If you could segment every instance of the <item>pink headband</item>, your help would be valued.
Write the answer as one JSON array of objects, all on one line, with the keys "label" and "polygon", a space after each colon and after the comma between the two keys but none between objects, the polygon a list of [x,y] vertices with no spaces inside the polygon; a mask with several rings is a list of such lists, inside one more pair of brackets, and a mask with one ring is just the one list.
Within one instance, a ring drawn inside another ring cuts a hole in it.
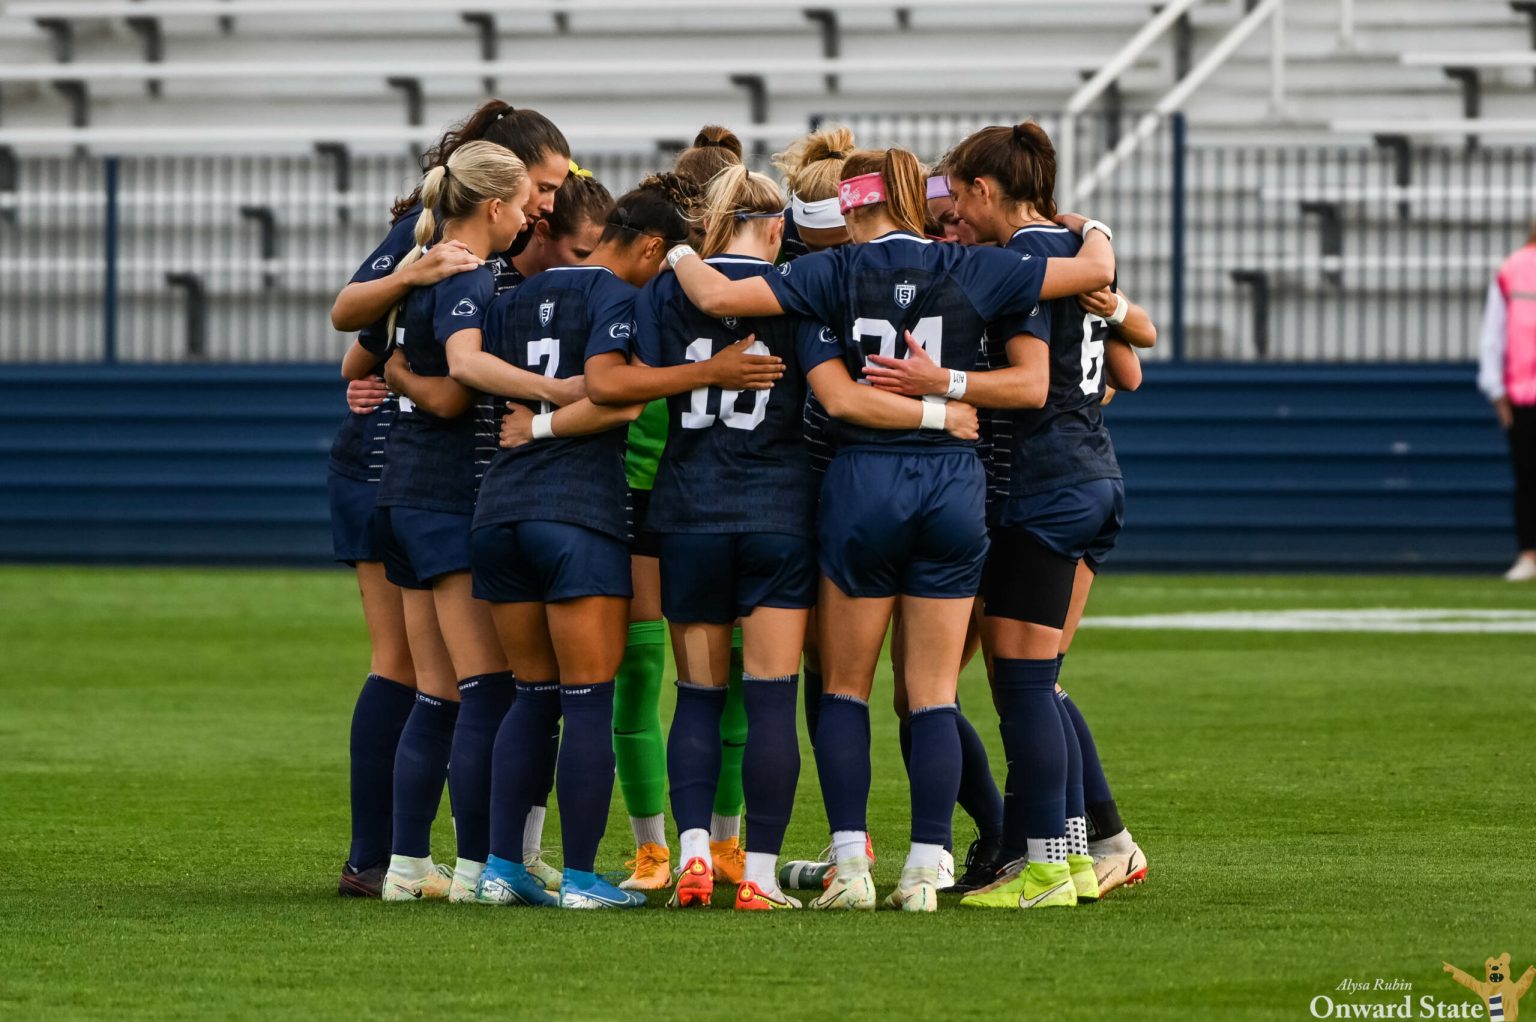
[{"label": "pink headband", "polygon": [[941,198],[949,198],[952,192],[947,176],[943,175],[935,175],[927,178],[926,199],[931,200]]},{"label": "pink headband", "polygon": [[840,181],[839,206],[841,212],[846,215],[851,209],[886,202],[884,182],[881,173],[874,172]]}]

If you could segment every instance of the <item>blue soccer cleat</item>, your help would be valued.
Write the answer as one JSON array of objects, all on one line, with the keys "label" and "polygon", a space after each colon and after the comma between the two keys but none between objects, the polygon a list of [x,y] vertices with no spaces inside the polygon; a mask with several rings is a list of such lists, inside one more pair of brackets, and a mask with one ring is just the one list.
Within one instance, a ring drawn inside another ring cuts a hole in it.
[{"label": "blue soccer cleat", "polygon": [[559,907],[566,909],[595,909],[634,908],[646,905],[646,897],[641,893],[623,890],[592,872],[583,872],[567,868],[563,872],[558,899]]},{"label": "blue soccer cleat", "polygon": [[489,859],[481,875],[474,899],[480,904],[540,907],[556,907],[557,898],[546,891],[536,876],[531,873],[523,863],[506,860],[493,855]]}]

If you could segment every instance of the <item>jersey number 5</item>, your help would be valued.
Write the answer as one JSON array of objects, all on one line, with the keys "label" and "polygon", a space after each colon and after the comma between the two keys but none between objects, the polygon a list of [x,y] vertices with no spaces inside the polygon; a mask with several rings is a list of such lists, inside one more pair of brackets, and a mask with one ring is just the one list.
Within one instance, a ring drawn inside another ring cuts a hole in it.
[{"label": "jersey number 5", "polygon": [[[728,428],[752,431],[765,420],[770,391],[760,390],[750,392],[753,399],[750,411],[743,412],[738,406],[742,391],[700,386],[691,391],[689,408],[682,413],[681,424],[685,429],[708,429],[715,423],[717,416],[708,410],[711,391],[718,395],[719,421]],[[684,352],[690,362],[706,361],[713,356],[713,341],[709,338],[699,338],[692,342]],[[744,352],[750,355],[770,355],[770,350],[762,341],[754,341]]]}]

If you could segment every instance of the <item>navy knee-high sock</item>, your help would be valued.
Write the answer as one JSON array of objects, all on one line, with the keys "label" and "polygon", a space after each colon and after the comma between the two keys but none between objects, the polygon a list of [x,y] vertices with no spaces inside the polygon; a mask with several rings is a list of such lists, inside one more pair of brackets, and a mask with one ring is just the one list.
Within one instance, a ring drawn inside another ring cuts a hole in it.
[{"label": "navy knee-high sock", "polygon": [[960,710],[957,703],[956,722],[961,751],[962,764],[958,803],[976,824],[980,837],[984,839],[997,839],[1002,833],[1004,812],[1003,799],[991,772],[990,763],[985,746],[976,729]]},{"label": "navy knee-high sock", "polygon": [[542,796],[547,796],[547,777],[553,776],[555,748],[551,746],[548,736],[552,729],[557,733],[561,711],[559,685],[555,682],[517,682],[517,698],[503,719],[496,735],[492,756],[489,851],[499,858],[514,863],[522,861],[524,824],[530,808]]},{"label": "navy knee-high sock", "polygon": [[961,745],[956,723],[958,714],[954,704],[941,704],[913,710],[909,717],[912,749],[910,769],[911,841],[917,843],[951,846],[952,819],[960,784],[962,764]]},{"label": "navy knee-high sock", "polygon": [[350,728],[350,773],[351,841],[348,862],[355,870],[365,870],[386,861],[389,857],[392,827],[394,766],[399,737],[415,703],[415,689],[375,674],[369,674],[358,696]]},{"label": "navy knee-high sock", "polygon": [[1067,753],[1067,769],[1065,793],[1065,814],[1067,818],[1085,816],[1084,799],[1084,765],[1077,734],[1069,712],[1064,704],[1066,694],[1057,692],[1055,698]]},{"label": "navy knee-high sock", "polygon": [[815,755],[830,831],[867,831],[867,806],[871,780],[870,743],[870,717],[868,703],[853,696],[824,693],[821,698],[815,747]]},{"label": "navy knee-high sock", "polygon": [[1062,704],[1070,718],[1081,750],[1083,770],[1083,784],[1089,841],[1103,840],[1118,833],[1125,828],[1106,778],[1093,736],[1080,710],[1069,696],[1062,692]]},{"label": "navy knee-high sock", "polygon": [[490,801],[493,748],[498,731],[516,695],[516,684],[511,671],[469,677],[459,682],[460,708],[450,753],[449,786],[459,858],[483,863],[490,852]]},{"label": "navy knee-high sock", "polygon": [[720,732],[720,723],[727,695],[727,688],[695,685],[678,680],[676,708],[668,737],[666,763],[672,809],[679,833],[689,829],[709,829],[722,756]]},{"label": "navy knee-high sock", "polygon": [[397,748],[394,772],[392,853],[419,858],[430,855],[430,833],[442,796],[459,706],[457,702],[440,699],[418,692],[411,712],[402,730]]},{"label": "navy knee-high sock", "polygon": [[[1065,837],[1067,765],[1067,750],[1060,716],[1053,693],[1058,662],[1054,659],[1034,660],[995,658],[994,667],[1001,714],[1001,731],[1015,797],[1015,823],[1029,838],[1052,839]],[[1006,835],[1011,850],[1018,851],[1013,845],[1017,833]]]},{"label": "navy knee-high sock", "polygon": [[743,673],[743,692],[748,728],[743,760],[743,784],[746,826],[745,847],[748,852],[774,854],[780,852],[793,807],[800,768],[800,756],[795,724],[795,706],[798,694],[797,675],[765,678]]},{"label": "navy knee-high sock", "polygon": [[[560,739],[559,715],[557,711],[546,739],[548,746],[547,754],[543,761],[546,767],[537,784],[534,805],[540,807],[547,807],[555,782],[555,772],[559,749]],[[555,704],[558,708],[558,690],[554,695]]]},{"label": "navy knee-high sock", "polygon": [[803,672],[804,717],[810,742],[814,750],[816,742],[821,702],[823,692],[823,677],[821,672],[806,667]]},{"label": "navy knee-high sock", "polygon": [[610,681],[597,684],[561,687],[560,697],[564,729],[559,751],[556,789],[561,822],[565,868],[582,872],[593,872],[597,849],[606,826],[613,789],[615,764],[612,734],[614,683]]},{"label": "navy knee-high sock", "polygon": [[911,770],[911,756],[912,748],[911,725],[911,718],[910,713],[906,716],[900,717],[898,723],[898,738],[900,751],[904,766],[910,780]]}]

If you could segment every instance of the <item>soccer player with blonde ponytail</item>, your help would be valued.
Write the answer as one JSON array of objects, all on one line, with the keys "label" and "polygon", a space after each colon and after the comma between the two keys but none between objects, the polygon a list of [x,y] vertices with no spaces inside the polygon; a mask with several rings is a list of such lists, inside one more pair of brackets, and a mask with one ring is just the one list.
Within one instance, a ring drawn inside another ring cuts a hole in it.
[{"label": "soccer player with blonde ponytail", "polygon": [[945,396],[908,405],[877,426],[858,421],[844,402],[816,387],[834,421],[838,449],[824,482],[819,531],[822,580],[818,613],[826,681],[815,747],[838,872],[812,908],[868,910],[877,902],[865,852],[870,774],[868,697],[884,637],[898,599],[904,611],[903,658],[912,724],[911,782],[912,842],[900,883],[886,903],[912,912],[937,909],[938,870],[950,833],[962,767],[954,698],[961,654],[987,548],[984,474],[970,434],[955,436],[950,416],[970,403],[1007,407],[1038,401],[1032,380],[1014,374],[1000,387],[967,388],[989,323],[1021,321],[1040,300],[1104,287],[1113,277],[1113,252],[1095,229],[1076,258],[1025,261],[1002,250],[938,244],[922,235],[926,213],[926,176],[912,152],[895,149],[852,153],[844,164],[838,199],[854,246],[805,256],[765,276],[733,280],[682,249],[669,254],[684,291],[710,316],[771,316],[790,311],[829,325],[825,347],[853,379],[864,379],[869,356],[921,347],[949,376]]},{"label": "soccer player with blonde ponytail", "polygon": [[[524,228],[530,181],[523,162],[499,145],[478,140],[456,148],[443,165],[430,168],[421,182],[422,211],[415,224],[416,247],[395,267],[403,275],[432,247],[455,242],[481,265],[424,287],[411,288],[391,318],[389,337],[398,337],[398,349],[385,365],[386,381],[401,397],[401,413],[387,441],[377,506],[383,511],[385,567],[388,578],[403,589],[405,624],[418,684],[416,703],[400,736],[395,760],[393,850],[382,893],[384,900],[471,899],[489,847],[489,760],[495,732],[516,690],[487,607],[471,594],[469,536],[477,489],[473,392],[448,376],[447,345],[470,334],[477,338],[496,283],[488,259],[507,248]],[[446,772],[450,773],[460,863],[452,873],[432,862],[429,839]]]}]

